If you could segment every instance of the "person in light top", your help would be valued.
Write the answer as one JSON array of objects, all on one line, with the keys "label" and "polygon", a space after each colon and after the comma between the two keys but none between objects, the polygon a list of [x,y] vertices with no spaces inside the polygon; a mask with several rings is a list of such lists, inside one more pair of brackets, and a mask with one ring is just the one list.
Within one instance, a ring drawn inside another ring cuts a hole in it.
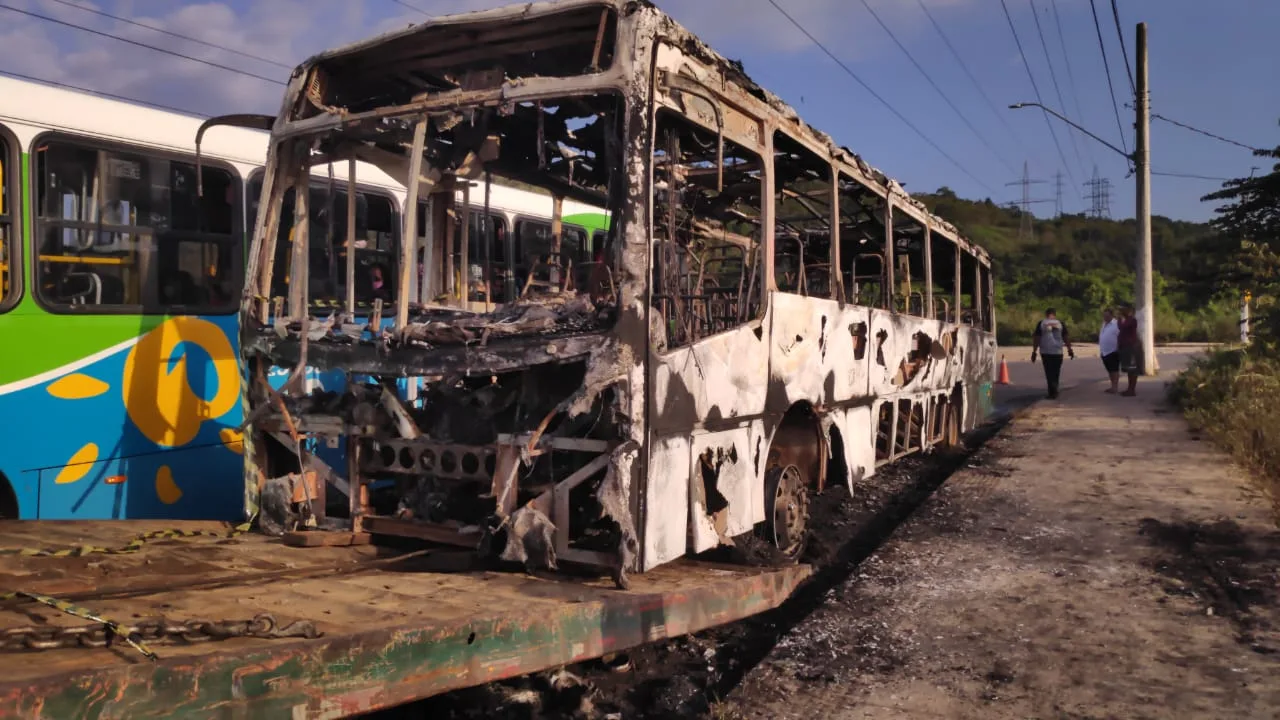
[{"label": "person in light top", "polygon": [[1064,346],[1070,358],[1074,358],[1074,351],[1070,342],[1066,325],[1057,318],[1055,309],[1051,308],[1046,310],[1044,319],[1038,323],[1033,335],[1033,346],[1031,362],[1035,363],[1038,352],[1043,358],[1043,366],[1048,388],[1048,399],[1058,398],[1060,377],[1063,360],[1063,352]]},{"label": "person in light top", "polygon": [[1120,374],[1119,337],[1119,326],[1111,309],[1106,307],[1102,312],[1103,323],[1099,333],[1098,345],[1102,362],[1108,374],[1111,385],[1105,392],[1109,394],[1117,394],[1118,390]]}]

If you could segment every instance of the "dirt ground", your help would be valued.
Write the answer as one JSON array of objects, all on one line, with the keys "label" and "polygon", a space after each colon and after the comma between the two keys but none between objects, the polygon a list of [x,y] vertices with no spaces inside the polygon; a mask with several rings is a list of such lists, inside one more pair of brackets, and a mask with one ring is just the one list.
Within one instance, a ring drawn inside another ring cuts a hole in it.
[{"label": "dirt ground", "polygon": [[1138,399],[1116,398],[1088,385],[1064,397],[1060,404],[1039,404],[987,445],[812,614],[780,641],[771,654],[713,712],[718,717],[783,718],[1280,718],[1280,607],[1276,607],[1280,543],[1269,501],[1257,496],[1245,478],[1158,399],[1159,384],[1144,384]]},{"label": "dirt ground", "polygon": [[828,492],[815,505],[816,525],[825,529],[806,559],[821,568],[815,578],[777,611],[709,632],[639,649],[626,656],[436,698],[395,712],[394,717],[809,718],[1280,718],[1280,540],[1269,501],[1164,403],[1162,388],[1153,380],[1135,400],[1101,394],[1101,386],[1085,386],[1024,412],[972,455],[960,453],[908,460],[855,488]]}]

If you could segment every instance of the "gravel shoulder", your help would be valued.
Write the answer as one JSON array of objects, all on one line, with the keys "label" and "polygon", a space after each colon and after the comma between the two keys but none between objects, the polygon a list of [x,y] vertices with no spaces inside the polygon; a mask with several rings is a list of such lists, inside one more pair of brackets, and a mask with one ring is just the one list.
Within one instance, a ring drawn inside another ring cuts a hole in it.
[{"label": "gravel shoulder", "polygon": [[1223,455],[1189,431],[1182,418],[1164,404],[1159,380],[1140,384],[1138,399],[1104,395],[1101,385],[1086,385],[1020,416],[973,456],[844,581],[829,589],[818,607],[781,635],[766,656],[708,710],[713,717],[772,718],[1280,718],[1280,608],[1276,607],[1280,544],[1271,503]]}]

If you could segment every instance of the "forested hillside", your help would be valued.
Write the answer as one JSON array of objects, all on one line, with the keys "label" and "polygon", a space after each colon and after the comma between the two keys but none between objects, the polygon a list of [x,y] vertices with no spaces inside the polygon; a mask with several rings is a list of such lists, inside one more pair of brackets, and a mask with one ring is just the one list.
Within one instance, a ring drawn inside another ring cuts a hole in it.
[{"label": "forested hillside", "polygon": [[[999,339],[1002,344],[1027,344],[1036,321],[1047,307],[1054,307],[1079,340],[1094,339],[1102,307],[1134,299],[1134,272],[1137,248],[1135,222],[1094,219],[1079,215],[1067,215],[1054,219],[1034,219],[1031,237],[1019,241],[1020,211],[985,201],[962,200],[945,187],[932,194],[912,194],[934,212],[957,225],[964,235],[992,253],[996,282]],[[1237,337],[1238,299],[1217,295],[1198,258],[1218,240],[1209,225],[1172,220],[1157,216],[1152,219],[1157,341],[1230,340]]]}]

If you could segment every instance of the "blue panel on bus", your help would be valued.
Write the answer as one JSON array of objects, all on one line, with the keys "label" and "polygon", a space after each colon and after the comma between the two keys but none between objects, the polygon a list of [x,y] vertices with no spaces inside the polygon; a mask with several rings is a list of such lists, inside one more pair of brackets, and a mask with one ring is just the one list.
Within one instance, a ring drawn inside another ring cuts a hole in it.
[{"label": "blue panel on bus", "polygon": [[14,484],[22,517],[97,519],[126,518],[237,519],[243,504],[243,450],[237,428],[242,419],[235,316],[199,317],[172,317],[130,341],[42,376],[39,382],[5,394],[5,405],[22,408],[29,422],[14,423],[6,440],[19,449],[19,481]]}]

